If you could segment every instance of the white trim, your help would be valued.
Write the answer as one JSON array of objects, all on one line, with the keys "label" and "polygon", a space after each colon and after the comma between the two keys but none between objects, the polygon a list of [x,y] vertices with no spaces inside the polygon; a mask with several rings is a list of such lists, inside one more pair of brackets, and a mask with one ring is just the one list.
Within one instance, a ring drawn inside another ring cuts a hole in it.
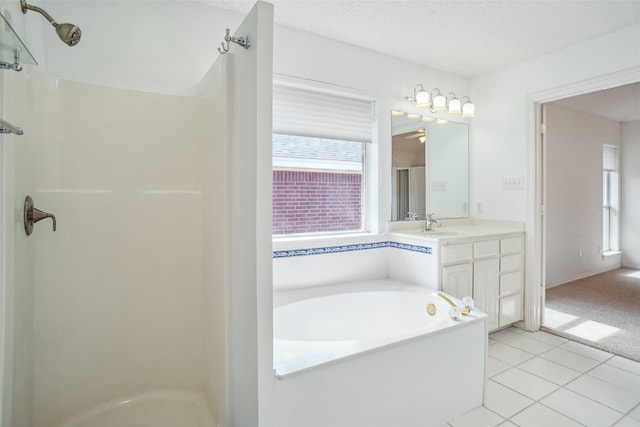
[{"label": "white trim", "polygon": [[[584,279],[595,275],[604,273],[610,271],[616,270],[620,268],[620,263],[615,265],[609,266],[598,269],[582,274],[571,277],[560,282],[549,285],[547,285],[546,289],[552,288],[572,282],[578,280]],[[621,252],[617,252],[616,254],[621,254]]]},{"label": "white trim", "polygon": [[604,90],[632,83],[640,82],[640,66],[631,67],[631,68],[585,80],[529,94],[529,98],[538,103],[545,103],[593,92]]},{"label": "white trim", "polygon": [[7,193],[5,188],[6,184],[6,169],[5,165],[7,154],[4,141],[4,137],[0,136],[0,426],[2,424],[5,402],[7,398],[7,388],[5,382],[6,359],[5,355],[7,351],[5,330],[7,323],[6,291],[7,287],[7,229],[6,225],[7,215],[7,203],[6,201]]},{"label": "white trim", "polygon": [[[8,219],[7,184],[7,168],[6,164],[8,155],[6,144],[6,138],[0,135],[0,426],[2,426],[6,414],[4,413],[5,403],[12,398],[9,393],[9,384],[5,383],[5,374],[7,367],[6,355],[9,350],[7,348],[7,339],[6,328],[9,323],[7,321],[7,290],[8,282],[7,273],[8,269],[7,246]],[[4,111],[3,102],[4,97],[0,96],[0,117]],[[4,84],[2,75],[0,75],[0,88],[4,88]]]},{"label": "white trim", "polygon": [[630,68],[581,81],[549,89],[528,94],[526,99],[527,117],[526,131],[527,135],[526,145],[527,163],[527,182],[533,183],[527,191],[526,240],[524,310],[524,328],[531,331],[538,330],[541,324],[541,317],[544,309],[542,289],[544,282],[544,266],[543,261],[544,247],[543,224],[544,218],[539,208],[542,204],[542,194],[544,174],[544,162],[541,145],[539,119],[540,113],[539,106],[547,102],[633,83],[640,82],[640,66]]}]

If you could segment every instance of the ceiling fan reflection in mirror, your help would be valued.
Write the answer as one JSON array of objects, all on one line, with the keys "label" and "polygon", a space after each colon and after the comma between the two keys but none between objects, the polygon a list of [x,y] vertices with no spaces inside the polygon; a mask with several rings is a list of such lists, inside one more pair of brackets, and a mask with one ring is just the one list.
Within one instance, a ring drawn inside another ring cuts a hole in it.
[{"label": "ceiling fan reflection in mirror", "polygon": [[425,130],[423,129],[419,129],[414,132],[414,133],[409,134],[404,138],[408,140],[418,138],[421,143],[425,143]]}]

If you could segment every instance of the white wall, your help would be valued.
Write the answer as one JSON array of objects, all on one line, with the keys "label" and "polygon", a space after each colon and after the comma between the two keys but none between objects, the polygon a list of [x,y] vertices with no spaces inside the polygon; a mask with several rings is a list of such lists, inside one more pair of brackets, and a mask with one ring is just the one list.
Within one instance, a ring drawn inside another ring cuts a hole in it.
[{"label": "white wall", "polygon": [[[532,95],[602,76],[640,66],[640,28],[639,24],[521,63],[505,69],[492,72],[473,78],[471,82],[473,100],[477,107],[477,115],[471,127],[471,216],[510,220],[525,220],[527,216],[527,192],[533,188],[531,182],[525,182],[525,190],[502,190],[502,178],[527,177],[527,123],[534,120],[527,112],[527,99]],[[477,212],[478,203],[482,203],[483,213]]]},{"label": "white wall", "polygon": [[[297,30],[276,26],[274,36],[274,72],[346,86],[375,94],[378,100],[379,144],[376,175],[380,176],[378,211],[374,223],[383,230],[390,216],[391,196],[390,119],[387,113],[392,109],[412,111],[412,104],[403,99],[419,83],[463,95],[469,93],[477,106],[477,117],[471,121],[471,216],[521,221],[526,218],[526,190],[502,190],[502,178],[526,176],[526,103],[527,95],[640,65],[640,24],[510,67],[469,79],[386,56]],[[34,29],[34,21],[44,19],[31,13],[23,16],[14,2],[4,1],[4,9],[10,9],[18,28],[27,32],[27,40],[43,47],[44,65],[51,74],[69,79],[113,86],[170,93],[190,93],[218,55],[216,48],[222,40],[225,27],[235,28],[242,19],[240,15],[196,2],[153,2],[152,8],[150,2],[57,1],[50,4],[50,12],[59,19],[81,25],[84,37],[78,46],[70,48],[61,43],[46,22]],[[477,211],[478,203],[482,203],[482,214]]]},{"label": "white wall", "polygon": [[227,426],[271,426],[273,422],[273,328],[271,238],[271,168],[273,48],[273,5],[258,1],[237,31],[235,37],[246,34],[253,40],[252,48],[246,50],[236,45],[233,48],[233,97],[231,106],[233,110],[232,141],[229,175],[230,205],[230,273],[229,340],[230,362],[228,367],[231,380],[230,396],[231,404]]},{"label": "white wall", "polygon": [[[273,260],[273,270],[274,276],[273,287],[275,291],[290,291],[321,286],[381,279],[392,279],[434,290],[438,290],[437,277],[437,242],[427,242],[422,239],[414,239],[409,237],[389,236],[361,235],[360,236],[308,239],[301,241],[274,241],[274,251],[295,251],[315,249],[311,254],[278,257]],[[380,246],[386,242],[394,242],[415,246],[430,248],[431,253],[404,248]],[[317,249],[342,247],[352,248],[340,252],[332,253],[321,253]]]},{"label": "white wall", "polygon": [[23,15],[18,1],[4,0],[4,9],[10,12],[17,31],[24,38],[41,66],[51,75],[69,80],[95,84],[169,94],[191,94],[219,55],[217,48],[224,39],[225,28],[235,29],[242,20],[242,16],[196,1],[130,1],[124,2],[100,1],[83,2],[63,0],[41,4],[58,22],[69,22],[79,26],[83,32],[79,45],[70,47],[61,42],[51,25],[40,14],[30,11]]},{"label": "white wall", "polygon": [[546,104],[546,170],[547,174],[546,189],[546,286],[550,287],[620,266],[620,258],[616,255],[603,258],[601,254],[602,242],[602,205],[603,195],[602,172],[602,148],[604,143],[619,146],[621,135],[621,126],[619,122],[587,114],[552,103]]},{"label": "white wall", "polygon": [[373,219],[373,231],[386,231],[388,222],[391,217],[391,178],[392,174],[391,139],[391,110],[420,113],[425,112],[415,108],[415,104],[405,100],[404,97],[411,95],[416,84],[421,83],[429,90],[438,86],[443,92],[453,91],[461,97],[469,93],[469,80],[453,74],[425,67],[301,31],[276,26],[274,36],[274,72],[337,85],[355,89],[374,95],[377,102],[378,135],[373,135],[377,142],[373,154],[377,169],[373,170],[372,182],[378,182],[374,203],[377,210]]},{"label": "white wall", "polygon": [[[477,114],[471,127],[470,179],[471,183],[471,216],[526,221],[526,245],[525,306],[524,319],[526,328],[533,330],[538,329],[541,310],[540,285],[543,281],[542,273],[542,240],[539,221],[536,216],[540,208],[536,205],[539,192],[536,168],[536,147],[534,102],[544,102],[640,80],[640,24],[637,24],[504,69],[478,76],[471,81],[472,93],[471,98],[477,106]],[[511,177],[524,178],[524,190],[502,190],[502,179]]]},{"label": "white wall", "polygon": [[[42,17],[30,12],[24,16],[13,3],[6,1],[6,8],[10,8],[19,28],[29,26],[26,37],[29,42],[37,41],[43,50],[35,54],[48,73],[65,79],[109,86],[173,94],[193,94],[205,73],[218,56],[217,48],[224,39],[225,28],[231,28],[232,34],[243,19],[240,15],[199,2],[123,2],[101,1],[82,2],[62,0],[47,4],[48,11],[59,20],[79,25],[83,32],[81,43],[71,48],[64,45]],[[414,85],[421,83],[428,89],[439,87],[443,92],[454,91],[459,97],[469,94],[469,80],[450,73],[428,68],[298,30],[277,26],[274,30],[274,72],[360,90],[376,96],[379,130],[376,138],[380,148],[372,152],[374,164],[379,166],[373,169],[371,179],[380,183],[371,203],[376,208],[372,218],[372,229],[384,231],[391,216],[391,134],[390,113],[392,109],[417,112],[414,105],[403,98],[413,93]]]},{"label": "white wall", "polygon": [[621,178],[621,237],[622,263],[623,267],[640,269],[640,121],[622,123],[622,143],[620,160]]}]

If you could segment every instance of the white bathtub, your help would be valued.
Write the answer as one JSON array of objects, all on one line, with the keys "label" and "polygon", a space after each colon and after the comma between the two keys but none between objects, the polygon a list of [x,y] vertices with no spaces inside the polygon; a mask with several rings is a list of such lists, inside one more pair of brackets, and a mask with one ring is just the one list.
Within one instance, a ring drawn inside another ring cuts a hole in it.
[{"label": "white bathtub", "polygon": [[[319,287],[296,291],[279,292],[274,295],[274,366],[276,375],[275,396],[275,426],[350,426],[425,426],[442,424],[459,414],[482,404],[487,339],[485,314],[475,310],[460,321],[451,320],[448,315],[449,305],[435,296],[433,290],[389,280],[372,281]],[[426,310],[427,304],[434,304],[437,313],[431,317]]]}]

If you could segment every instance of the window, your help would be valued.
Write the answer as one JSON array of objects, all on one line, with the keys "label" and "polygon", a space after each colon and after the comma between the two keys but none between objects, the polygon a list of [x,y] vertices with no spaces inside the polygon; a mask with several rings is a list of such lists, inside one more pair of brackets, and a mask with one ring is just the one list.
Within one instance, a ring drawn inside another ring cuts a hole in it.
[{"label": "window", "polygon": [[273,235],[291,235],[313,233],[357,232],[366,230],[367,166],[367,153],[372,133],[372,101],[333,93],[314,91],[304,88],[281,85],[274,85],[274,93],[273,174]]},{"label": "window", "polygon": [[617,147],[612,145],[603,145],[603,252],[618,250],[618,212],[619,208],[618,185],[617,152]]}]

